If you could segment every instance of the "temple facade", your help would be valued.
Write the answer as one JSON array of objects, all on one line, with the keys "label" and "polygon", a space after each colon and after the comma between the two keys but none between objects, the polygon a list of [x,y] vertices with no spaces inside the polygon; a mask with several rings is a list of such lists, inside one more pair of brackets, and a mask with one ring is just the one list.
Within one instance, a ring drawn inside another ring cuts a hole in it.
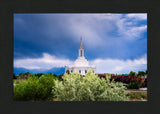
[{"label": "temple facade", "polygon": [[84,54],[84,49],[82,45],[82,37],[80,40],[80,47],[78,51],[78,58],[75,60],[74,65],[65,66],[65,73],[68,69],[70,72],[76,72],[82,74],[80,75],[85,75],[91,68],[92,72],[96,73],[96,66],[93,65],[89,65],[89,61],[88,63],[87,59],[85,59]]}]

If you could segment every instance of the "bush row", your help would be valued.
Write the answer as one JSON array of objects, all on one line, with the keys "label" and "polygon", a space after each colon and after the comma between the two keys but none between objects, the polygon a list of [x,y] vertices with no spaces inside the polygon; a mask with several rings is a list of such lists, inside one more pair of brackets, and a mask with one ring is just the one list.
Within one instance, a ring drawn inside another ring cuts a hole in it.
[{"label": "bush row", "polygon": [[89,70],[85,77],[82,76],[78,73],[76,73],[64,74],[63,79],[63,81],[58,79],[53,76],[49,74],[47,74],[43,75],[39,78],[35,76],[31,76],[27,79],[22,82],[19,83],[14,86],[14,100],[34,100],[32,101],[41,100],[47,100],[52,101],[50,100],[63,101],[125,101],[129,98],[125,95],[127,94],[125,91],[126,87],[120,82],[110,81],[111,76],[106,76],[105,79],[101,78],[99,78],[96,74]]}]

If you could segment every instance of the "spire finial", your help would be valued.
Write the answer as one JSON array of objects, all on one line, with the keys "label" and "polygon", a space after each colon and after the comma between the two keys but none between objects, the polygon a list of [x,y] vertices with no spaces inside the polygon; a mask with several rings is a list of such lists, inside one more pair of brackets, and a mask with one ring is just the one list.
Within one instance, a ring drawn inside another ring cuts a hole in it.
[{"label": "spire finial", "polygon": [[80,38],[80,42],[82,45],[82,35]]},{"label": "spire finial", "polygon": [[82,43],[82,35],[80,38],[80,48],[83,48]]}]

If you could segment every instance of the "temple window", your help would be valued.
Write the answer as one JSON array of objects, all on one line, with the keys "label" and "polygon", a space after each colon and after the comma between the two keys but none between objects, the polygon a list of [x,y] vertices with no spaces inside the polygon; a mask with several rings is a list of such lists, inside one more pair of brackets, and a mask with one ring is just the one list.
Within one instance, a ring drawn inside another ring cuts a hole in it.
[{"label": "temple window", "polygon": [[81,51],[81,57],[82,55],[82,49]]}]

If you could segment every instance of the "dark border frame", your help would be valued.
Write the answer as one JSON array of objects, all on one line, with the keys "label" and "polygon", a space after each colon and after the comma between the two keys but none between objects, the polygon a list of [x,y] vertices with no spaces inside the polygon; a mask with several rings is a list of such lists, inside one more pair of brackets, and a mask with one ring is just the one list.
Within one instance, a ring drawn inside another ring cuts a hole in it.
[{"label": "dark border frame", "polygon": [[[159,51],[160,47],[159,44],[160,40],[159,35],[160,16],[158,15],[160,10],[158,2],[147,2],[144,0],[140,1],[132,0],[134,1],[122,0],[121,1],[115,0],[111,0],[107,1],[103,0],[102,2],[98,1],[89,1],[83,2],[79,0],[74,0],[50,1],[34,0],[3,0],[0,4],[0,20],[1,18],[0,25],[0,49],[1,53],[0,60],[1,75],[0,82],[0,103],[1,107],[0,112],[3,114],[27,114],[31,113],[35,114],[66,113],[87,113],[85,114],[92,113],[104,113],[122,114],[120,113],[127,114],[136,114],[134,113],[143,114],[152,113],[156,114],[159,112],[159,108],[160,102],[155,102],[160,100],[159,95],[160,97],[159,80],[160,82],[159,69],[160,62],[159,60],[160,56]],[[27,102],[13,101],[13,82],[12,78],[13,70],[13,13],[107,13],[105,12],[112,13],[148,13],[147,26],[148,26],[147,33],[147,52],[148,74],[148,102],[42,102],[38,101],[34,102]]]}]

